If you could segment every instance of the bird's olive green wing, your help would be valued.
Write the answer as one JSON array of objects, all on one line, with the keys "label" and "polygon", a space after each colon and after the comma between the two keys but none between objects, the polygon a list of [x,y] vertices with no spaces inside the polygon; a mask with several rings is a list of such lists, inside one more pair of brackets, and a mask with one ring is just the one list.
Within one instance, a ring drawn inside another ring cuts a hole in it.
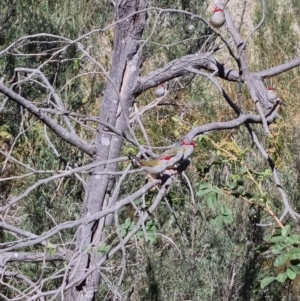
[{"label": "bird's olive green wing", "polygon": [[150,160],[142,161],[141,164],[142,166],[153,167],[160,165],[161,165],[161,163],[159,159],[148,159]]}]

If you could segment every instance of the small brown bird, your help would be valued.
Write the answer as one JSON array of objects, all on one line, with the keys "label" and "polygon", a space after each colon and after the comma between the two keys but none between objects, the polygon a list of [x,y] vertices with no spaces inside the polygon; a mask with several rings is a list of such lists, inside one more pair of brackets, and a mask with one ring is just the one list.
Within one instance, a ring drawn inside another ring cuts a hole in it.
[{"label": "small brown bird", "polygon": [[147,173],[151,175],[156,175],[162,173],[167,167],[168,162],[171,158],[171,156],[162,156],[158,158],[152,158],[145,160],[142,159],[135,156],[131,154],[129,154],[129,156],[132,160],[136,161],[139,166]]}]

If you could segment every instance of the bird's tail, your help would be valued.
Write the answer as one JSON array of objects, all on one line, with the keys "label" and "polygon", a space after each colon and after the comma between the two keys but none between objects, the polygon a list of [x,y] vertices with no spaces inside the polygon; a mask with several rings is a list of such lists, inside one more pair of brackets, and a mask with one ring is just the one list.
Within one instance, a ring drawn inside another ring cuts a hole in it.
[{"label": "bird's tail", "polygon": [[129,152],[128,157],[134,162],[140,163],[142,160],[142,159],[130,153]]}]

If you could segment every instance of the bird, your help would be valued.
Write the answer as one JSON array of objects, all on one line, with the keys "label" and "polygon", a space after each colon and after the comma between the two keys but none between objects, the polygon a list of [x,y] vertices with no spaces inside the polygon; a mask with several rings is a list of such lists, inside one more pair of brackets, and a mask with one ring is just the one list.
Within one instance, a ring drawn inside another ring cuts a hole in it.
[{"label": "bird", "polygon": [[183,160],[186,160],[187,159],[193,154],[195,145],[196,145],[195,142],[188,139],[184,139],[181,143],[180,145],[184,148]]},{"label": "bird", "polygon": [[215,7],[213,10],[213,14],[210,19],[210,24],[215,28],[219,28],[223,26],[225,22],[226,21],[224,12],[221,8]]},{"label": "bird", "polygon": [[155,91],[155,93],[156,97],[160,97],[164,96],[166,91],[165,86],[164,84],[159,84],[161,85],[158,85]]},{"label": "bird", "polygon": [[268,87],[267,93],[267,97],[270,102],[275,105],[278,105],[278,107],[282,105],[284,106],[288,105],[283,99],[277,92],[273,87]]},{"label": "bird", "polygon": [[271,87],[268,87],[267,92],[267,97],[270,102],[274,104],[279,97],[276,91],[273,87],[269,86]]},{"label": "bird", "polygon": [[192,141],[187,139],[185,139],[180,142],[176,143],[174,147],[162,153],[160,156],[165,157],[163,156],[168,156],[172,157],[168,160],[167,165],[167,169],[173,168],[175,164],[179,163],[179,164],[190,157],[194,151],[195,142]]},{"label": "bird", "polygon": [[167,169],[174,167],[174,165],[182,161],[183,159],[184,152],[184,148],[185,147],[181,146],[181,143],[176,143],[174,147],[171,148],[171,149],[164,152],[159,156],[161,157],[168,156],[172,157],[168,160],[167,165]]},{"label": "bird", "polygon": [[159,157],[160,158],[152,158],[144,160],[135,156],[136,155],[130,154],[129,155],[129,156],[132,160],[137,162],[137,163],[144,171],[150,175],[157,175],[163,172],[167,167],[168,162],[171,158],[171,156],[167,156],[167,155]]}]

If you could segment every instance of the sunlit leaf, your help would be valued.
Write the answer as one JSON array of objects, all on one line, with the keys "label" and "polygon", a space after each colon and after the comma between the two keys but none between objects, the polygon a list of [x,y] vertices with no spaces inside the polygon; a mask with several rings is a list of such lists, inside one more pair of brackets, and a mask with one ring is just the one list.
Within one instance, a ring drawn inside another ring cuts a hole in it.
[{"label": "sunlit leaf", "polygon": [[295,273],[292,269],[288,268],[286,272],[289,279],[294,280],[296,277],[296,271]]},{"label": "sunlit leaf", "polygon": [[229,188],[232,190],[235,190],[238,186],[238,184],[236,180],[235,180],[229,184]]},{"label": "sunlit leaf", "polygon": [[264,278],[261,282],[260,285],[261,289],[265,288],[267,286],[271,283],[277,278],[274,277],[266,277],[268,278]]},{"label": "sunlit leaf", "polygon": [[274,262],[274,266],[277,267],[283,265],[289,258],[289,254],[280,254],[276,259]]},{"label": "sunlit leaf", "polygon": [[211,192],[207,194],[205,198],[208,206],[209,207],[212,209],[214,209],[216,207],[217,197],[216,199],[216,194],[212,192]]},{"label": "sunlit leaf", "polygon": [[223,195],[223,190],[216,186],[214,186],[212,187],[212,191],[213,191],[218,194],[221,195]]},{"label": "sunlit leaf", "polygon": [[300,259],[300,249],[298,248],[291,248],[289,252],[289,256],[290,260],[293,260]]},{"label": "sunlit leaf", "polygon": [[267,242],[271,241],[272,236],[271,235],[267,235],[263,237],[263,240]]},{"label": "sunlit leaf", "polygon": [[288,245],[292,245],[300,242],[300,236],[298,235],[290,235],[292,236],[288,236],[286,239],[286,244]]},{"label": "sunlit leaf", "polygon": [[275,243],[284,241],[284,239],[281,235],[279,236],[275,236],[271,237],[271,242],[275,242]]},{"label": "sunlit leaf", "polygon": [[223,222],[226,224],[231,224],[233,221],[233,217],[229,215],[230,216],[223,216]]},{"label": "sunlit leaf", "polygon": [[195,194],[198,196],[203,196],[212,191],[209,189],[204,189],[202,190],[197,190],[199,191]]},{"label": "sunlit leaf", "polygon": [[281,231],[281,234],[284,238],[287,237],[287,236],[290,232],[291,228],[290,225],[286,225]]},{"label": "sunlit leaf", "polygon": [[220,209],[221,213],[224,215],[232,215],[232,211],[227,207],[223,205],[222,205]]},{"label": "sunlit leaf", "polygon": [[300,266],[298,265],[292,265],[291,264],[290,269],[292,269],[295,273],[300,274]]},{"label": "sunlit leaf", "polygon": [[276,280],[281,283],[283,283],[287,278],[287,273],[285,272],[286,273],[281,273],[277,275]]},{"label": "sunlit leaf", "polygon": [[280,243],[282,244],[277,244],[274,246],[273,246],[271,250],[273,254],[279,254],[286,246],[287,245]]}]

